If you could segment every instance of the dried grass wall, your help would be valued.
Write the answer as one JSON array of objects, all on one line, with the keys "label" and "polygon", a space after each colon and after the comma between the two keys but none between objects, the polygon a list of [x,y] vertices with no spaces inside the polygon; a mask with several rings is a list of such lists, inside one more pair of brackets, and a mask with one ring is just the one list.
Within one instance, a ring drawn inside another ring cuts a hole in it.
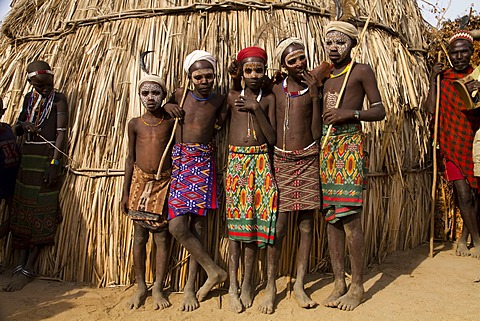
[{"label": "dried grass wall", "polygon": [[[33,59],[47,60],[54,69],[56,88],[68,95],[70,117],[68,151],[71,158],[61,193],[61,204],[64,220],[57,234],[57,245],[43,252],[39,260],[38,273],[68,280],[90,282],[101,286],[130,283],[134,280],[132,254],[132,225],[119,211],[123,179],[122,174],[126,152],[126,125],[129,119],[140,115],[142,111],[135,89],[142,74],[139,64],[139,53],[146,50],[156,51],[147,58],[150,68],[165,77],[170,93],[183,82],[182,61],[188,53],[200,47],[213,53],[218,59],[217,91],[225,93],[229,86],[226,67],[237,51],[246,46],[259,45],[268,51],[271,70],[280,67],[272,58],[276,42],[287,36],[297,36],[305,40],[311,68],[325,59],[323,39],[324,29],[335,11],[333,1],[267,2],[226,2],[222,5],[207,1],[193,5],[192,1],[168,1],[162,0],[112,1],[16,0],[10,14],[3,23],[0,44],[0,94],[8,109],[5,119],[13,124],[19,112],[23,96],[30,89],[25,80],[25,66]],[[429,216],[431,175],[428,171],[428,139],[425,114],[419,108],[427,92],[427,72],[422,50],[424,45],[420,14],[414,0],[381,0],[372,8],[374,1],[358,0],[355,6],[357,21],[361,27],[369,13],[373,9],[372,22],[364,40],[357,61],[370,63],[375,71],[387,113],[386,121],[365,125],[370,157],[369,185],[365,193],[364,225],[367,261],[380,260],[390,251],[414,247],[426,239]],[[207,246],[217,262],[225,268],[227,259],[223,209],[210,215]],[[315,236],[310,264],[311,271],[329,269],[324,222],[318,214],[315,223]],[[168,281],[174,290],[183,288],[187,268],[185,251],[173,243]],[[280,270],[282,275],[294,273],[297,232],[292,228],[288,233]],[[219,148],[219,168],[225,165],[225,136],[221,135],[215,139]],[[259,258],[257,279],[261,281],[264,268],[264,253]],[[8,256],[8,243],[1,243],[0,260]],[[149,252],[149,267],[153,257]]]}]

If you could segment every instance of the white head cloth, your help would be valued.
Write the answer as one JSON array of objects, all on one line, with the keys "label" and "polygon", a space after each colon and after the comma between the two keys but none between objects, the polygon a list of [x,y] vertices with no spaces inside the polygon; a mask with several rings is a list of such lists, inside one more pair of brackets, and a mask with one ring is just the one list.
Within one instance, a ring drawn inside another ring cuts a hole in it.
[{"label": "white head cloth", "polygon": [[216,60],[209,52],[202,50],[194,50],[193,52],[188,55],[185,59],[184,64],[184,70],[188,75],[190,67],[196,62],[201,60],[205,60],[209,62],[213,67],[214,73],[216,73]]},{"label": "white head cloth", "polygon": [[302,40],[298,38],[294,37],[290,37],[290,38],[285,39],[280,42],[275,50],[275,56],[277,61],[281,63],[281,60],[283,52],[290,46],[294,44],[296,44],[301,45],[304,49],[305,47],[305,46]]},{"label": "white head cloth", "polygon": [[153,82],[159,84],[162,88],[165,94],[166,94],[167,90],[166,89],[165,83],[162,78],[157,75],[155,75],[151,74],[153,75],[147,75],[141,78],[138,84],[138,92],[140,92],[140,89],[142,85],[146,82]]},{"label": "white head cloth", "polygon": [[356,27],[352,24],[347,22],[341,21],[332,21],[327,25],[326,29],[326,33],[328,33],[332,31],[337,31],[343,33],[348,36],[352,39],[354,40],[358,40],[358,31]]}]

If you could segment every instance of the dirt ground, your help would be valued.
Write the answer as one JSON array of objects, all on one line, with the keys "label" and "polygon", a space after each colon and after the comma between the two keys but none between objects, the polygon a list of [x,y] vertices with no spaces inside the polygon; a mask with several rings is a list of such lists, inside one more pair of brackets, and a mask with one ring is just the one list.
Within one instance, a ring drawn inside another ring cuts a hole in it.
[{"label": "dirt ground", "polygon": [[[13,293],[0,292],[0,320],[57,320],[62,321],[85,320],[193,320],[197,321],[208,320],[266,320],[286,321],[291,320],[448,320],[479,320],[480,284],[480,260],[455,256],[454,244],[448,243],[442,244],[438,243],[435,247],[435,255],[433,259],[428,258],[428,244],[405,252],[396,252],[388,256],[383,264],[370,267],[365,273],[365,302],[352,312],[347,312],[321,306],[307,310],[298,307],[294,299],[289,297],[286,290],[286,278],[278,278],[279,293],[275,313],[271,315],[262,315],[257,309],[264,290],[259,288],[253,307],[240,314],[231,313],[228,308],[228,296],[225,290],[215,290],[197,311],[191,312],[183,312],[177,311],[183,295],[170,292],[169,297],[173,307],[159,311],[152,310],[152,297],[148,297],[144,306],[137,310],[129,310],[125,308],[127,299],[134,293],[135,287],[104,288],[100,289],[75,283],[66,283],[36,279],[21,291]],[[309,275],[307,291],[316,302],[321,302],[331,291],[333,287],[331,275],[323,274]],[[0,289],[9,282],[9,270],[0,275]]]}]

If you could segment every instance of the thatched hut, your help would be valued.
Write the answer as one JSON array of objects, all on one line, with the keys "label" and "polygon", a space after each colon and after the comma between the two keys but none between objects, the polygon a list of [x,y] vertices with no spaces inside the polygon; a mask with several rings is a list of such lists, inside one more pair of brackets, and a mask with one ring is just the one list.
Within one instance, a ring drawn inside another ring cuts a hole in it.
[{"label": "thatched hut", "polygon": [[[147,61],[151,69],[164,77],[170,91],[179,86],[185,76],[182,72],[183,57],[196,48],[206,49],[217,56],[220,68],[217,77],[217,91],[225,93],[230,86],[226,67],[234,55],[244,46],[259,45],[269,52],[270,73],[280,65],[272,59],[276,43],[286,36],[297,36],[305,40],[310,68],[325,60],[323,37],[325,25],[334,18],[335,4],[331,0],[273,1],[167,1],[163,0],[105,1],[14,0],[10,13],[3,22],[0,43],[0,94],[8,108],[6,121],[14,122],[20,110],[23,96],[30,89],[25,80],[25,67],[29,61],[39,58],[48,61],[54,69],[56,88],[68,95],[70,119],[68,149],[69,160],[61,194],[63,222],[58,231],[55,246],[42,252],[37,269],[38,274],[58,277],[64,280],[90,282],[100,286],[130,284],[133,280],[132,241],[132,225],[120,212],[119,204],[121,197],[126,146],[125,126],[130,118],[140,115],[141,107],[135,89],[142,72],[139,63],[139,52],[153,50]],[[349,10],[353,11],[355,24],[361,29],[371,11],[372,19],[360,48],[356,61],[370,63],[375,71],[387,113],[386,121],[365,125],[370,157],[369,185],[365,193],[364,225],[367,261],[381,260],[390,251],[414,247],[428,239],[431,175],[429,168],[429,139],[426,115],[420,107],[428,91],[423,22],[415,0],[357,0]],[[207,248],[221,267],[226,265],[226,247],[224,210],[209,215]],[[315,237],[311,254],[310,271],[329,269],[326,245],[325,223],[318,214],[315,221]],[[173,289],[182,289],[187,269],[185,250],[174,243],[172,247],[168,281]],[[280,270],[282,276],[294,273],[297,232],[292,229],[287,235]],[[217,137],[219,174],[225,163],[224,134]],[[0,259],[11,259],[8,240],[1,244]],[[264,271],[264,258],[262,253],[258,261],[258,272]],[[149,255],[149,267],[154,256]]]}]

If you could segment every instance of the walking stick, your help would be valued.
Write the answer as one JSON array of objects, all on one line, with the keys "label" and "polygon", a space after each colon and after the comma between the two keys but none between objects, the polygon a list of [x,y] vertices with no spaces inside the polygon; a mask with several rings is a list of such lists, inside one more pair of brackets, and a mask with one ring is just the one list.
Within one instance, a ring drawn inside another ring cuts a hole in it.
[{"label": "walking stick", "polygon": [[[359,46],[363,39],[371,19],[374,10],[379,0],[376,0],[368,16],[362,31],[359,37],[357,46],[351,57],[352,63],[354,62],[357,55],[359,51]],[[338,108],[346,87],[348,80],[350,74],[353,68],[349,68],[345,76],[343,84],[340,91],[334,108]],[[321,146],[321,151],[323,151],[328,141],[333,126],[334,125],[330,124],[324,138],[323,142]]]},{"label": "walking stick", "polygon": [[[437,174],[437,152],[436,152],[438,136],[438,123],[439,113],[440,91],[440,74],[438,74],[436,81],[436,95],[434,123],[434,130],[433,153],[433,177],[431,195],[432,200],[431,209],[430,232],[430,252],[429,256],[433,259],[433,250],[434,228],[435,204],[436,196]],[[438,62],[442,61],[441,60],[441,50],[438,54]]]}]

